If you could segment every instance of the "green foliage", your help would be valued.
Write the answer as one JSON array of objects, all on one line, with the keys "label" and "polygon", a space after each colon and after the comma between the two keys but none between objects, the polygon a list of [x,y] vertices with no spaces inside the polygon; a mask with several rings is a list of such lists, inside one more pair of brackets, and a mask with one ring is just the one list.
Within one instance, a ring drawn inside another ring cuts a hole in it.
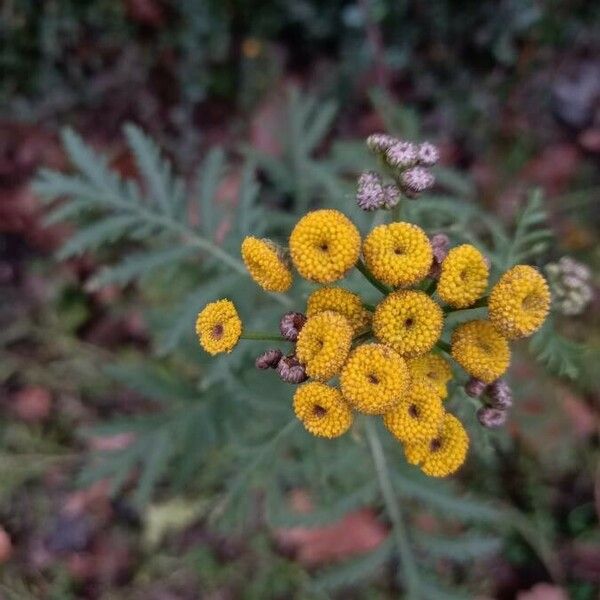
[{"label": "green foliage", "polygon": [[[427,479],[406,464],[396,443],[376,428],[357,426],[353,435],[329,442],[306,435],[292,414],[291,389],[272,375],[254,370],[253,358],[265,345],[240,345],[233,354],[210,361],[194,342],[193,321],[200,306],[225,294],[237,303],[245,324],[274,327],[285,307],[300,306],[310,284],[297,283],[290,296],[258,294],[238,257],[240,241],[249,233],[281,239],[295,219],[325,196],[330,207],[353,204],[352,192],[357,169],[369,164],[364,149],[353,142],[326,145],[327,134],[335,114],[335,106],[291,90],[287,110],[291,128],[280,159],[245,149],[247,163],[237,168],[218,147],[208,151],[190,188],[183,185],[153,142],[133,125],[126,128],[127,140],[137,162],[140,181],[125,180],[109,169],[106,159],[91,150],[73,131],[66,130],[63,140],[75,171],[68,174],[42,170],[34,187],[51,204],[50,220],[79,220],[80,228],[58,253],[61,258],[99,250],[109,264],[87,282],[94,289],[110,283],[137,285],[153,334],[152,357],[142,356],[108,366],[105,371],[113,380],[153,402],[151,410],[134,418],[122,417],[93,429],[94,434],[130,433],[129,445],[94,457],[80,478],[85,483],[110,476],[114,493],[121,489],[133,471],[138,475],[134,498],[139,507],[147,506],[154,496],[201,492],[208,521],[223,527],[238,527],[249,520],[256,490],[264,498],[267,520],[274,527],[328,523],[365,504],[381,507],[394,532],[382,546],[348,563],[317,572],[313,585],[315,593],[348,587],[378,573],[385,563],[397,565],[398,583],[417,597],[438,598],[462,597],[463,590],[448,591],[449,578],[431,571],[431,564],[462,564],[499,550],[507,530],[521,533],[551,572],[554,566],[542,533],[521,514],[507,508],[500,497],[474,497],[458,484]],[[474,203],[469,182],[454,172],[442,181],[448,195],[424,197],[403,207],[405,217],[432,231],[447,230],[454,240],[474,243],[490,254],[496,271],[538,255],[548,235],[541,197],[537,193],[529,197],[512,235],[505,226]],[[535,337],[531,347],[555,374],[573,376],[574,368],[560,344]],[[296,487],[309,490],[316,509],[305,516],[288,509],[288,492]],[[426,536],[408,515],[424,506],[436,516],[439,530]],[[236,176],[240,186],[235,198],[222,198],[219,192],[224,176]],[[347,286],[363,291],[364,282],[349,276]],[[255,170],[267,177],[259,196]],[[365,229],[371,216],[351,214]],[[453,538],[453,531],[469,526],[469,533]],[[410,118],[388,117],[404,127]],[[283,196],[289,200],[284,211],[276,200]],[[454,195],[466,193],[467,200],[458,200]]]}]

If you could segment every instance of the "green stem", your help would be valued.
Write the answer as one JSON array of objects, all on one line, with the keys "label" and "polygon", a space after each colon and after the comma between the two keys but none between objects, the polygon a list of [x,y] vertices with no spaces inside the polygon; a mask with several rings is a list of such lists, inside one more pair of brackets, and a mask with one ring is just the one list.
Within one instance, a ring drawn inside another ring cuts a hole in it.
[{"label": "green stem", "polygon": [[391,210],[391,214],[392,222],[397,222],[401,221],[401,200],[399,200],[399,201]]},{"label": "green stem", "polygon": [[362,260],[360,258],[356,264],[357,268],[369,282],[381,292],[385,295],[389,294],[392,290],[382,283],[378,281],[368,269]]},{"label": "green stem", "polygon": [[363,302],[363,307],[370,312],[375,312],[376,308],[376,307],[368,303]]},{"label": "green stem", "polygon": [[241,335],[241,339],[252,340],[278,341],[283,342],[289,341],[280,335],[267,332],[245,332]]},{"label": "green stem", "polygon": [[451,345],[441,340],[439,340],[436,344],[437,347],[448,354],[451,354]]},{"label": "green stem", "polygon": [[444,307],[444,313],[447,314],[464,310],[469,310],[486,307],[488,306],[489,296],[485,296],[476,301],[474,304],[465,308],[455,308],[448,306]]},{"label": "green stem", "polygon": [[394,539],[400,558],[400,566],[402,570],[404,583],[407,593],[407,598],[412,599],[421,598],[419,576],[416,564],[410,545],[407,532],[391,481],[383,449],[373,420],[367,417],[365,425],[366,433],[378,479],[379,485],[386,509],[392,525]]},{"label": "green stem", "polygon": [[434,293],[437,287],[437,279],[433,278],[428,281],[428,283],[426,280],[425,286],[424,284],[423,290],[427,295],[432,296]]}]

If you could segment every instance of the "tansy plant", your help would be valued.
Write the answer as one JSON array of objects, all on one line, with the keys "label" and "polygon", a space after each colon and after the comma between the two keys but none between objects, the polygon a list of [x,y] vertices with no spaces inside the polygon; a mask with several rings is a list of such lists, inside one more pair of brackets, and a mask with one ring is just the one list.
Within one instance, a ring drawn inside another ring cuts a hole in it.
[{"label": "tansy plant", "polygon": [[[241,245],[241,256],[252,279],[267,292],[285,293],[293,286],[293,268],[301,277],[320,286],[308,296],[303,312],[286,312],[280,317],[279,332],[265,333],[246,330],[233,302],[225,298],[208,304],[197,314],[196,329],[200,344],[209,354],[230,353],[240,340],[265,340],[281,342],[281,346],[262,353],[255,361],[258,369],[275,369],[282,380],[299,386],[293,395],[293,410],[308,432],[321,438],[335,438],[346,434],[358,413],[381,419],[390,433],[402,444],[407,461],[434,478],[452,475],[465,461],[470,440],[460,420],[444,408],[448,384],[453,378],[452,362],[461,367],[471,378],[464,388],[470,396],[483,398],[477,415],[481,424],[490,427],[501,425],[511,404],[510,390],[503,378],[511,361],[510,341],[529,336],[543,325],[550,308],[550,291],[544,278],[533,266],[517,265],[507,269],[489,290],[490,262],[474,244],[462,244],[449,249],[449,239],[443,232],[430,238],[420,226],[396,219],[401,198],[415,199],[435,182],[429,168],[437,162],[438,151],[431,143],[413,144],[381,133],[369,136],[367,145],[380,161],[383,173],[365,171],[358,180],[357,205],[365,211],[391,210],[392,222],[375,226],[362,240],[358,228],[339,210],[322,209],[309,212],[294,225],[285,248],[270,240],[247,236]],[[333,285],[347,276],[355,268],[380,292],[377,304],[372,306],[351,290]],[[448,314],[485,307],[487,315],[462,322],[449,331],[450,343],[441,340]]]}]

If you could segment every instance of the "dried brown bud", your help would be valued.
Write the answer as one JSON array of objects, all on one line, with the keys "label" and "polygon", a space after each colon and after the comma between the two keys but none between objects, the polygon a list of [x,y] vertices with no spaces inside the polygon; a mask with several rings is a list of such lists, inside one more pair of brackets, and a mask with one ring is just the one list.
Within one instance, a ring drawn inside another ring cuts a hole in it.
[{"label": "dried brown bud", "polygon": [[438,162],[439,158],[439,151],[437,147],[429,142],[425,142],[419,145],[418,152],[418,161],[420,165],[429,167],[434,165]]},{"label": "dried brown bud", "polygon": [[426,169],[418,166],[406,170],[401,176],[401,182],[407,194],[414,196],[432,187],[433,187],[435,180],[434,176]]},{"label": "dried brown bud", "polygon": [[401,196],[400,191],[396,185],[392,184],[386,184],[383,189],[385,197],[383,207],[387,209],[392,208],[397,205],[399,201]]},{"label": "dried brown bud", "polygon": [[481,425],[488,428],[495,428],[503,426],[506,422],[507,418],[507,413],[505,410],[489,407],[480,407],[477,412],[477,417]]},{"label": "dried brown bud", "polygon": [[498,409],[506,409],[511,407],[513,403],[512,396],[512,391],[506,380],[500,379],[490,384],[490,385],[487,391],[490,401],[491,406]]},{"label": "dried brown bud", "polygon": [[308,379],[304,366],[303,366],[293,354],[282,358],[277,365],[277,371],[281,379],[287,383],[296,384],[302,383]]},{"label": "dried brown bud", "polygon": [[269,349],[256,358],[255,366],[260,369],[276,368],[279,362],[282,357],[282,352],[278,349]]},{"label": "dried brown bud", "polygon": [[371,211],[382,208],[386,200],[386,196],[381,179],[378,174],[372,171],[365,171],[360,176],[358,181],[357,198],[357,204],[362,210]]},{"label": "dried brown bud", "polygon": [[447,254],[449,249],[450,243],[448,236],[442,233],[438,233],[431,237],[430,240],[434,258],[430,271],[429,276],[434,278],[438,278],[441,272],[441,265]]},{"label": "dried brown bud", "polygon": [[300,331],[306,322],[307,318],[304,314],[292,311],[287,313],[286,313],[281,317],[280,324],[280,331],[283,337],[289,341],[296,342]]},{"label": "dried brown bud", "polygon": [[379,153],[385,153],[388,148],[394,144],[398,142],[398,140],[392,136],[386,134],[380,133],[376,133],[371,135],[367,137],[366,143],[369,149],[374,152]]},{"label": "dried brown bud", "polygon": [[418,147],[413,143],[402,141],[398,141],[398,142],[387,148],[385,155],[387,161],[390,166],[400,169],[405,169],[413,166],[417,163],[418,157]]},{"label": "dried brown bud", "polygon": [[476,378],[472,377],[467,383],[464,388],[466,393],[471,397],[478,397],[482,395],[487,388],[487,384],[480,380]]}]

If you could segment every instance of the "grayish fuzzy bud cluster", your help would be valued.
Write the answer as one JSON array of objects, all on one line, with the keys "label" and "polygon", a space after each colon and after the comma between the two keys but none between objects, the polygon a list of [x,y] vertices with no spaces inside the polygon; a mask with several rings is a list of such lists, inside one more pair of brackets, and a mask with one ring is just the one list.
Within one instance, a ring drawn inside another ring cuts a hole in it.
[{"label": "grayish fuzzy bud cluster", "polygon": [[278,349],[270,349],[260,354],[256,359],[255,364],[258,369],[267,369],[271,368],[276,369],[282,357],[282,352]]},{"label": "grayish fuzzy bud cluster", "polygon": [[304,366],[302,365],[294,355],[282,357],[277,366],[277,371],[281,379],[287,383],[296,384],[302,383],[308,379]]},{"label": "grayish fuzzy bud cluster", "polygon": [[477,412],[477,417],[481,425],[487,428],[497,428],[502,426],[506,423],[507,417],[507,411],[490,407],[480,407]]},{"label": "grayish fuzzy bud cluster", "polygon": [[372,151],[376,153],[385,153],[389,147],[397,142],[398,140],[392,136],[382,133],[376,133],[369,136],[366,141],[368,148]]},{"label": "grayish fuzzy bud cluster", "polygon": [[401,196],[400,191],[396,185],[392,184],[386,184],[383,189],[384,193],[384,199],[383,208],[387,209],[392,208],[397,205],[400,200]]},{"label": "grayish fuzzy bud cluster", "polygon": [[554,308],[563,315],[570,316],[581,314],[593,298],[593,288],[591,280],[591,271],[587,266],[569,257],[564,256],[556,263],[550,263],[545,268],[552,294]]},{"label": "grayish fuzzy bud cluster", "polygon": [[398,169],[406,169],[417,164],[419,148],[414,143],[403,141],[398,141],[390,146],[385,153],[385,157],[389,165]]},{"label": "grayish fuzzy bud cluster", "polygon": [[465,391],[469,396],[474,398],[479,397],[483,394],[487,387],[487,384],[480,380],[476,378],[472,377],[465,386]]},{"label": "grayish fuzzy bud cluster", "polygon": [[490,384],[487,390],[488,397],[489,397],[491,406],[497,409],[506,410],[512,406],[513,402],[512,395],[512,391],[505,379],[500,379]]},{"label": "grayish fuzzy bud cluster", "polygon": [[403,172],[400,178],[403,188],[407,194],[414,196],[433,187],[435,180],[434,176],[425,168],[420,166],[416,166]]},{"label": "grayish fuzzy bud cluster", "polygon": [[434,166],[438,162],[440,155],[438,148],[430,142],[425,142],[419,145],[418,152],[418,161],[420,165],[428,167]]},{"label": "grayish fuzzy bud cluster", "polygon": [[365,171],[360,176],[358,182],[357,197],[357,204],[363,211],[373,211],[383,207],[386,200],[386,194],[380,177],[375,171]]},{"label": "grayish fuzzy bud cluster", "polygon": [[280,332],[285,339],[292,342],[296,342],[300,331],[306,322],[307,318],[304,314],[293,311],[285,313],[281,318],[280,323]]}]

